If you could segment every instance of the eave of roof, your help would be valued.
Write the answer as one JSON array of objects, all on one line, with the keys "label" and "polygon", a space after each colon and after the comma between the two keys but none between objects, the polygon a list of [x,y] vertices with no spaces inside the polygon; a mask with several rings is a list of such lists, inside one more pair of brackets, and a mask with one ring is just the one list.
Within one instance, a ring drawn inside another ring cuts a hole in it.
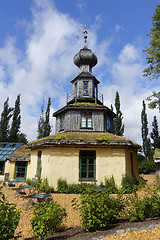
[{"label": "eave of roof", "polygon": [[29,143],[28,146],[29,147],[33,149],[35,148],[48,147],[56,146],[61,147],[61,146],[82,147],[126,147],[136,149],[140,149],[141,147],[140,145],[135,143],[129,139],[115,135],[110,133],[84,132],[66,132],[64,133],[56,134],[45,138],[39,139]]},{"label": "eave of roof", "polygon": [[98,85],[100,83],[99,80],[96,79],[96,78],[92,73],[88,72],[83,72],[79,74],[75,77],[75,78],[71,80],[71,84],[72,83],[79,78],[87,78],[85,77],[89,78],[93,78],[95,82],[96,81]]},{"label": "eave of roof", "polygon": [[85,102],[78,102],[76,103],[75,103],[67,105],[64,107],[53,113],[53,115],[54,117],[61,113],[62,112],[69,110],[99,110],[103,111],[102,110],[110,112],[111,115],[112,113],[113,117],[116,117],[115,113],[111,111],[108,107],[98,104]]}]

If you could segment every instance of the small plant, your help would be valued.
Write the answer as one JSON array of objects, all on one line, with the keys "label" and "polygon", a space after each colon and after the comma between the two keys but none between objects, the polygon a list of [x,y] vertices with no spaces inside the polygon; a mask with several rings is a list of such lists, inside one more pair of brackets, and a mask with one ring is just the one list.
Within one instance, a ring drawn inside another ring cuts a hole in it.
[{"label": "small plant", "polygon": [[60,230],[60,226],[62,222],[62,219],[66,216],[66,212],[65,208],[61,208],[59,204],[58,204],[53,201],[48,201],[50,202],[45,202],[39,205],[40,204],[36,204],[34,207],[34,215],[31,219],[31,224],[33,231],[34,236],[40,238],[42,238],[48,234],[51,234]]},{"label": "small plant", "polygon": [[143,199],[139,198],[137,193],[135,193],[132,195],[126,197],[125,203],[126,207],[123,213],[129,220],[130,222],[137,221],[142,221],[147,218],[158,217],[160,216],[160,199],[156,189],[150,189],[149,186],[147,190],[147,188],[145,189],[147,193],[146,195]]},{"label": "small plant", "polygon": [[39,187],[39,191],[47,192],[51,192],[51,187],[49,185],[48,180],[49,179],[45,178],[41,181],[41,183]]},{"label": "small plant", "polygon": [[109,194],[104,191],[96,191],[94,185],[92,188],[90,187],[86,189],[86,193],[81,194],[81,201],[79,205],[77,204],[76,199],[73,199],[73,206],[77,208],[79,208],[80,212],[82,226],[86,228],[87,231],[92,231],[100,229],[102,230],[106,228],[108,223],[113,223],[117,222],[117,221],[124,206],[123,207],[123,202],[119,194],[115,199],[115,197],[111,197]]},{"label": "small plant", "polygon": [[106,191],[111,194],[119,193],[118,192],[118,188],[115,183],[115,181],[113,175],[109,178],[106,178],[105,176],[105,183]]},{"label": "small plant", "polygon": [[4,195],[1,191],[1,187],[0,189],[0,193],[1,197],[0,202],[0,239],[3,240],[13,239],[20,237],[19,233],[15,238],[15,231],[19,223],[20,217],[20,210],[18,210],[16,209],[16,205],[9,203],[6,199]]},{"label": "small plant", "polygon": [[28,185],[32,185],[33,181],[32,180],[28,178],[26,181],[26,182]]},{"label": "small plant", "polygon": [[80,183],[82,184],[77,183],[79,184],[72,183],[74,184],[69,184],[68,185],[67,180],[60,178],[59,180],[58,178],[57,185],[57,190],[59,193],[74,194],[79,194],[86,191],[86,188],[90,187],[88,186],[92,187],[93,185],[94,184]]},{"label": "small plant", "polygon": [[124,194],[129,194],[135,192],[137,190],[138,182],[138,181],[135,176],[131,176],[129,175],[131,174],[127,173],[123,175],[122,174],[121,188],[121,192]]},{"label": "small plant", "polygon": [[68,185],[66,180],[61,178],[59,179],[58,180],[57,185],[57,189],[59,193],[67,193]]}]

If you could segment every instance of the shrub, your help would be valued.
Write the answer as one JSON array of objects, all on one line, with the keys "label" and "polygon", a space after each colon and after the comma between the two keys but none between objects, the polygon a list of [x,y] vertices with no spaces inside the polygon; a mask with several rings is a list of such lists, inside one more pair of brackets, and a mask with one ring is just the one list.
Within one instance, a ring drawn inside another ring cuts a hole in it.
[{"label": "shrub", "polygon": [[66,180],[61,178],[59,180],[58,178],[57,187],[57,191],[60,193],[67,193],[68,185]]},{"label": "shrub", "polygon": [[155,217],[159,217],[160,215],[160,200],[159,196],[155,190],[151,189],[150,188],[147,192],[147,195],[142,199],[140,199],[136,193],[133,195],[127,196],[125,204],[126,206],[126,208],[124,212],[125,217],[129,218],[130,223],[131,222],[136,221],[142,221],[147,218]]},{"label": "shrub", "polygon": [[[88,188],[85,193],[81,194],[81,200],[80,205],[78,205],[80,210],[81,220],[82,226],[86,228],[87,231],[93,231],[99,229],[103,230],[104,229],[105,229],[107,224],[109,223],[113,223],[117,222],[117,220],[123,207],[123,203],[119,196],[116,198],[112,197],[107,193],[104,191],[96,191],[93,186],[92,188]],[[77,204],[78,203],[74,203],[73,206]],[[74,198],[73,203],[75,200]]]},{"label": "shrub", "polygon": [[68,185],[67,180],[60,178],[59,180],[58,178],[57,185],[57,190],[59,193],[74,194],[79,194],[87,190],[86,189],[86,188],[91,187],[95,184],[79,183],[81,184],[77,183],[79,184],[72,183],[74,184],[69,184]]},{"label": "shrub", "polygon": [[107,178],[105,176],[105,183],[106,191],[111,194],[118,193],[118,189],[115,183],[115,181],[113,175],[111,176],[113,177]]},{"label": "shrub", "polygon": [[45,178],[41,181],[41,183],[39,187],[39,191],[47,192],[51,192],[51,187],[49,185],[48,180],[49,179]]},{"label": "shrub", "polygon": [[[0,190],[1,199],[0,200],[0,239],[3,240],[13,239],[14,237],[15,231],[19,223],[20,217],[20,210],[18,210],[16,209],[16,205],[12,204],[7,201],[5,197]],[[20,236],[16,236],[17,239]]]},{"label": "shrub", "polygon": [[139,163],[139,173],[142,173],[147,174],[151,172],[156,170],[156,166],[155,162],[151,161],[147,161],[149,162],[145,162]]},{"label": "shrub", "polygon": [[67,216],[66,215],[66,211],[65,208],[60,208],[60,205],[52,201],[48,201],[50,202],[46,202],[39,204],[41,205],[37,204],[34,207],[34,215],[31,219],[31,224],[33,231],[34,236],[37,237],[41,238],[45,236],[47,236],[47,234],[51,234],[60,230],[60,226],[62,222],[63,217]]},{"label": "shrub", "polygon": [[41,177],[40,177],[35,180],[27,179],[26,182],[28,185],[32,185],[36,187],[35,188],[39,191],[48,192],[54,191],[54,189],[49,186],[48,180],[47,178],[41,179]]},{"label": "shrub", "polygon": [[122,174],[121,188],[121,192],[125,194],[125,193],[128,194],[135,192],[137,189],[138,181],[135,176],[131,176],[129,175],[131,174],[127,173],[123,175]]}]

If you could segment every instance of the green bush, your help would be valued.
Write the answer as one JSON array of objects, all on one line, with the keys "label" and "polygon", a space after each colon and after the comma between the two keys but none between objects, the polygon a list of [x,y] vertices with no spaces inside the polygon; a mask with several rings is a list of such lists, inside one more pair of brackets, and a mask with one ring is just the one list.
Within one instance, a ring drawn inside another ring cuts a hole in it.
[{"label": "green bush", "polygon": [[87,190],[86,189],[86,188],[91,187],[95,184],[79,183],[81,184],[77,183],[79,184],[72,183],[74,184],[69,184],[68,185],[67,180],[60,178],[59,180],[58,178],[57,185],[57,190],[59,193],[74,194],[79,194]]},{"label": "green bush", "polygon": [[156,165],[154,161],[149,161],[145,162],[139,163],[139,173],[141,174],[142,173],[147,174],[156,170]]},{"label": "green bush", "polygon": [[135,176],[131,176],[129,175],[131,174],[127,173],[123,175],[122,174],[121,188],[121,192],[124,194],[129,194],[135,192],[137,190],[138,182],[138,181]]},{"label": "green bush", "polygon": [[68,186],[67,181],[67,180],[60,178],[59,180],[58,178],[57,185],[57,191],[60,193],[67,193]]},{"label": "green bush", "polygon": [[105,184],[106,190],[108,193],[113,194],[118,193],[118,189],[115,183],[115,181],[113,175],[111,176],[113,177],[107,178],[105,176],[105,182],[104,180]]},{"label": "green bush", "polygon": [[[13,239],[14,237],[15,231],[19,223],[20,217],[20,210],[18,210],[16,209],[16,205],[12,204],[8,202],[3,194],[2,193],[0,188],[0,193],[1,197],[0,202],[0,239],[3,240]],[[17,239],[20,236],[16,236]]]},{"label": "green bush", "polygon": [[127,196],[125,203],[126,207],[125,211],[124,212],[125,217],[127,217],[128,218],[130,222],[137,221],[142,221],[147,218],[158,217],[160,216],[160,200],[159,196],[155,190],[150,189],[147,191],[147,195],[142,199],[141,200],[135,192],[134,195]]},{"label": "green bush", "polygon": [[[123,208],[123,202],[120,197],[120,195],[119,194],[116,198],[111,196],[107,193],[104,191],[96,191],[94,187],[86,189],[86,193],[81,194],[81,200],[80,205],[78,205],[80,212],[82,226],[86,228],[87,231],[92,231],[100,229],[102,230],[106,228],[107,224],[117,222],[118,219],[121,211]],[[74,206],[78,203],[74,203],[73,206]],[[73,203],[75,200],[74,198]]]},{"label": "green bush", "polygon": [[40,204],[36,204],[34,207],[34,215],[31,219],[31,224],[33,231],[34,236],[37,237],[41,238],[45,236],[47,236],[47,234],[51,234],[60,230],[60,226],[62,222],[62,219],[66,216],[66,212],[65,208],[60,208],[60,205],[52,201],[48,201],[50,202],[45,202]]}]

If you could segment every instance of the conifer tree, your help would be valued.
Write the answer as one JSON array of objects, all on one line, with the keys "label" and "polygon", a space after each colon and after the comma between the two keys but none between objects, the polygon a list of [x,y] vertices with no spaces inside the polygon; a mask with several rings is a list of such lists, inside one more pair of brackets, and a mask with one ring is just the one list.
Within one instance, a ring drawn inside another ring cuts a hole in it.
[{"label": "conifer tree", "polygon": [[158,126],[158,122],[156,116],[154,116],[152,124],[153,129],[152,127],[152,131],[150,135],[153,141],[152,146],[155,148],[153,149],[157,148],[160,148],[160,138]]},{"label": "conifer tree", "polygon": [[15,106],[13,114],[12,122],[11,127],[9,133],[9,141],[12,142],[18,142],[19,131],[20,129],[21,122],[20,107],[20,93],[17,97],[16,101],[15,102]]},{"label": "conifer tree", "polygon": [[44,131],[44,136],[49,136],[51,131],[50,118],[50,112],[51,100],[49,97],[48,102],[48,103],[45,115]]},{"label": "conifer tree", "polygon": [[0,127],[0,141],[2,142],[6,142],[8,141],[9,127],[9,123],[10,119],[12,116],[13,108],[9,107],[9,98],[7,98],[7,99],[4,103],[4,107],[2,113],[1,112]]},{"label": "conifer tree", "polygon": [[120,93],[116,92],[115,103],[116,114],[116,118],[114,120],[114,133],[119,136],[123,136],[124,132],[124,124],[122,122],[123,118],[122,113],[120,109],[120,99],[119,94]]},{"label": "conifer tree", "polygon": [[150,138],[148,136],[148,122],[147,118],[146,109],[145,101],[143,99],[142,105],[143,103],[143,106],[141,114],[141,120],[142,126],[141,130],[142,136],[142,144],[143,152],[147,161],[149,160],[149,156],[151,151],[151,145]]},{"label": "conifer tree", "polygon": [[47,108],[45,114],[44,111],[44,100],[43,102],[41,110],[40,118],[38,124],[38,132],[37,130],[38,134],[37,139],[39,139],[50,135],[51,129],[50,120],[49,122],[50,112],[51,100],[49,97],[48,102]]}]

